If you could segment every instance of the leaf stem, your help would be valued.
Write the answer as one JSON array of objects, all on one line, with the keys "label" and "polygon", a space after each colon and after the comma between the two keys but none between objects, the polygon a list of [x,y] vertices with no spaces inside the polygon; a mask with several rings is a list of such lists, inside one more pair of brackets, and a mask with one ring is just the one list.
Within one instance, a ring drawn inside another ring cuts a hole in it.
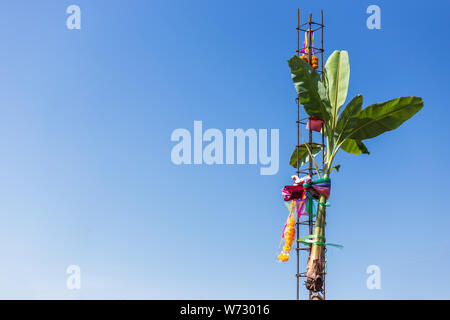
[{"label": "leaf stem", "polygon": [[[304,141],[304,145],[305,145],[307,150],[309,154],[309,156],[313,163],[316,169],[319,179],[321,178],[321,177],[318,166],[315,160],[315,158],[312,153],[310,149],[310,148],[309,144]],[[323,146],[322,147],[323,149]]]}]

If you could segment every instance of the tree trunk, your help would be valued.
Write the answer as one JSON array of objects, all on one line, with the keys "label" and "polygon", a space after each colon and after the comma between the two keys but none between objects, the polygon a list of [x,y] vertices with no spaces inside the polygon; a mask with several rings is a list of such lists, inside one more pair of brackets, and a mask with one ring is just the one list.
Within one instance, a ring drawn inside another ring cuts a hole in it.
[{"label": "tree trunk", "polygon": [[[323,287],[324,271],[325,266],[324,251],[324,245],[318,244],[312,244],[307,266],[307,279],[305,283],[306,288],[314,292],[321,292]],[[319,205],[315,224],[314,233],[314,241],[326,242],[324,238],[325,217],[325,206]],[[325,203],[326,199],[325,196],[320,196],[319,203]]]}]

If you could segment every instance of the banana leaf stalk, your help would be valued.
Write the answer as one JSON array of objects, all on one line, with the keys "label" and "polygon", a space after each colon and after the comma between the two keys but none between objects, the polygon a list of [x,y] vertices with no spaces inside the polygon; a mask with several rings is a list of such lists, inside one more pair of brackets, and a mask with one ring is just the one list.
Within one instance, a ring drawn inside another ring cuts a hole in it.
[{"label": "banana leaf stalk", "polygon": [[[323,284],[324,280],[325,256],[324,244],[314,244],[314,242],[311,246],[311,250],[309,255],[307,267],[307,279],[305,283],[306,288],[311,291],[316,292],[322,291]],[[315,242],[325,242],[321,240],[324,240],[325,212],[325,206],[319,204],[316,219],[314,231],[314,236]],[[325,196],[320,196],[319,203],[325,203],[326,201]]]}]

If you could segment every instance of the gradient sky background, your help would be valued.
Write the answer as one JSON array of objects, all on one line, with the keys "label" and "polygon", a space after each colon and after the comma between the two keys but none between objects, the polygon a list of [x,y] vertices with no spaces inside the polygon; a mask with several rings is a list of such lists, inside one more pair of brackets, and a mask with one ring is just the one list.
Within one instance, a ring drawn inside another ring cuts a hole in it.
[{"label": "gradient sky background", "polygon": [[[405,299],[450,298],[449,208],[448,130],[449,18],[449,1],[314,1],[307,5],[302,1],[87,1],[15,1],[0,2],[0,72],[0,298],[56,299],[295,299],[295,260],[280,265],[274,261],[287,211],[282,201],[281,188],[291,182],[288,160],[295,144],[295,94],[286,60],[294,54],[296,43],[296,7],[316,18],[324,8],[326,57],[335,49],[349,50],[351,73],[348,99],[359,93],[364,94],[364,106],[400,96],[422,96],[426,107],[396,131],[367,142],[371,156],[357,156],[341,153],[337,161],[343,167],[334,177],[327,220],[327,241],[345,245],[343,250],[329,248],[328,255],[327,299]],[[269,128],[280,128],[280,171],[274,176],[261,176],[256,165],[176,166],[170,160],[172,130],[185,127],[192,132],[194,120],[202,120],[204,128]],[[66,8],[73,3],[82,7],[82,30],[66,29]],[[73,264],[81,266],[81,290],[71,291],[66,288],[66,268]],[[366,9],[371,3],[381,6],[382,30],[368,30]],[[366,268],[373,263],[381,268],[381,290],[366,289]]]}]

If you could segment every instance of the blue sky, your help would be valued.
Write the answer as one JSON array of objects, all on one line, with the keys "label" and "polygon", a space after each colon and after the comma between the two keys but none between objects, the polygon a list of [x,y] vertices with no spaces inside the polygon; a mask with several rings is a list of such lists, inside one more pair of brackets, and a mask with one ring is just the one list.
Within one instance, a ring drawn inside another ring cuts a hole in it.
[{"label": "blue sky", "polygon": [[[316,1],[307,6],[301,1],[127,1],[3,1],[0,5],[0,67],[0,150],[0,298],[45,299],[290,299],[295,298],[295,261],[282,265],[274,261],[287,211],[283,203],[280,189],[291,182],[292,168],[287,164],[295,142],[295,92],[286,62],[296,49],[296,8],[315,17],[324,9],[326,57],[335,49],[348,49],[351,67],[349,99],[360,92],[364,97],[364,106],[400,96],[423,96],[425,108],[396,131],[366,142],[371,156],[338,155],[341,171],[334,175],[327,221],[327,241],[343,244],[345,249],[328,249],[327,298],[332,299],[408,299],[449,298],[450,263],[448,227],[448,147],[449,131],[445,120],[450,116],[447,102],[449,65],[447,61],[450,5],[445,1]],[[174,165],[170,159],[172,130],[184,127],[192,132],[194,119],[203,121],[204,128],[280,129],[280,169],[276,175],[261,176],[257,165]],[[81,30],[66,29],[67,7],[72,4],[80,5],[82,15]],[[66,268],[70,265],[81,266],[81,290],[66,289]],[[366,289],[366,267],[377,264],[381,270],[381,290]],[[381,30],[368,30],[366,8],[373,3],[381,6]]]}]

